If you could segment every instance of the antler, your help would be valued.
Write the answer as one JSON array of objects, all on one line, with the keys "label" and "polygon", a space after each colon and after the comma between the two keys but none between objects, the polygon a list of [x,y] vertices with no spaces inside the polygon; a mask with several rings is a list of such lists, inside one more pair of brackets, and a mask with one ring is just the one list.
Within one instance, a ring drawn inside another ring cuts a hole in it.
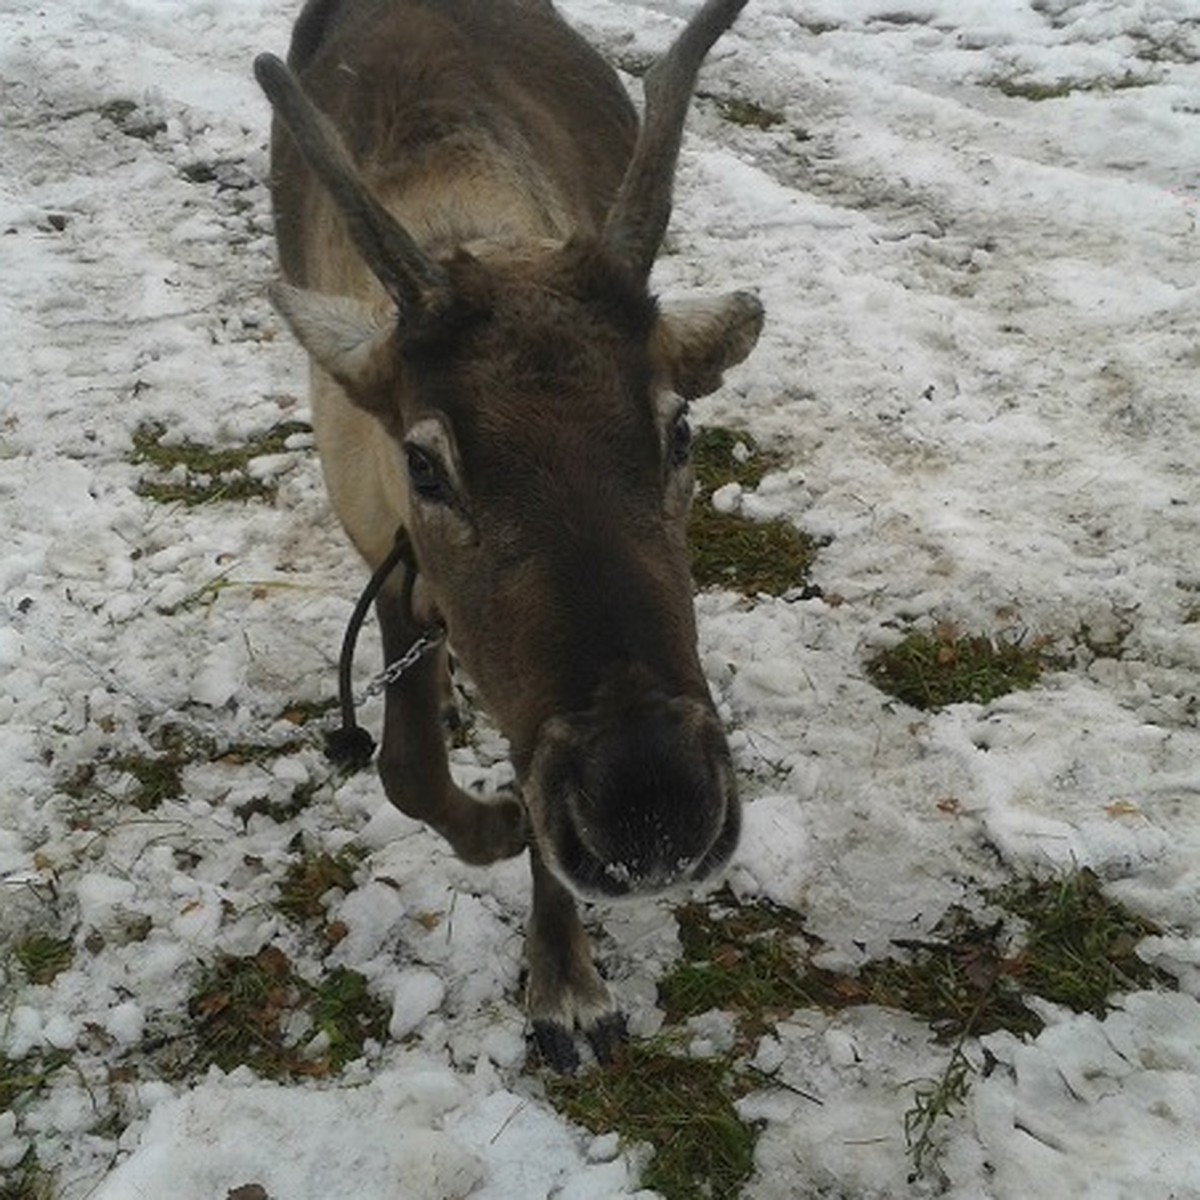
[{"label": "antler", "polygon": [[644,77],[645,115],[633,155],[605,223],[604,242],[614,254],[644,278],[648,277],[669,221],[674,176],[686,116],[699,69],[710,47],[731,26],[747,0],[707,0],[668,50]]},{"label": "antler", "polygon": [[376,275],[403,315],[415,315],[436,307],[439,299],[450,287],[443,269],[423,252],[411,236],[367,190],[335,126],[311,101],[288,66],[276,56],[265,52],[254,60],[255,76],[279,118],[290,132],[305,160],[325,185],[346,222],[351,237],[370,270]]}]

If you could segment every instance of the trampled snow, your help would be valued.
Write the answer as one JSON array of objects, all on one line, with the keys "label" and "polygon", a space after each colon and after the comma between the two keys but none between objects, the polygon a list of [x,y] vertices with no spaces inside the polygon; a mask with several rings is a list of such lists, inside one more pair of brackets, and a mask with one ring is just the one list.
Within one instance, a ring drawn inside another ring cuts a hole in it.
[{"label": "trampled snow", "polygon": [[[902,1128],[913,1080],[939,1075],[947,1055],[917,1018],[876,1008],[797,1012],[759,1045],[756,1062],[780,1082],[740,1101],[744,1118],[765,1121],[747,1197],[1063,1197],[1200,1197],[1200,482],[1200,18],[1193,0],[753,0],[704,70],[702,91],[754,100],[783,117],[772,129],[737,126],[700,102],[689,123],[660,290],[758,288],[769,314],[760,347],[695,418],[745,428],[785,464],[755,492],[725,492],[719,503],[751,515],[784,515],[822,539],[815,600],[699,596],[701,651],[746,784],[746,835],[728,877],[735,890],[797,907],[829,966],[852,968],[1016,872],[1091,866],[1110,894],[1164,927],[1140,952],[1181,979],[1181,992],[1127,994],[1104,1020],[1046,1006],[1039,1037],[986,1036],[991,1072],[974,1078],[964,1112],[945,1125],[941,1176],[911,1184]],[[117,778],[108,810],[80,812],[64,783],[102,753],[143,751],[155,726],[173,720],[223,743],[284,737],[283,707],[331,695],[337,644],[364,574],[333,520],[303,437],[251,471],[280,485],[276,502],[165,507],[137,494],[130,438],[143,422],[160,422],[173,440],[232,442],[306,413],[303,359],[265,300],[274,265],[265,177],[268,110],[249,72],[256,51],[285,49],[296,6],[279,0],[128,0],[104,5],[7,0],[0,31],[0,940],[42,931],[74,940],[73,964],[48,985],[30,984],[1,952],[0,1055],[64,1048],[77,1061],[20,1113],[0,1113],[0,1169],[35,1148],[66,1198],[211,1200],[253,1182],[277,1200],[456,1196],[588,1200],[637,1195],[641,1151],[569,1124],[527,1072],[519,985],[528,870],[518,861],[480,871],[458,863],[432,833],[390,809],[370,772],[333,786],[316,745],[269,762],[188,766],[183,797],[139,813]],[[193,1087],[109,1074],[124,1052],[172,1027],[201,965],[283,940],[301,970],[313,968],[271,905],[294,837],[319,850],[364,850],[351,890],[327,899],[345,934],[327,961],[359,971],[391,1013],[391,1039],[335,1079],[285,1085],[215,1071]],[[863,660],[912,621],[1100,647],[1023,693],[925,715],[888,699],[867,681]],[[679,951],[668,903],[604,909],[602,956],[637,1037],[660,1026],[654,982]],[[691,5],[683,0],[563,0],[562,10],[609,55],[628,62],[664,47]],[[510,777],[496,736],[454,755],[460,777],[494,787]],[[312,804],[284,823],[237,812],[313,784]],[[722,1043],[720,1016],[694,1029],[696,1051]],[[379,651],[369,638],[358,657],[363,679]]]}]

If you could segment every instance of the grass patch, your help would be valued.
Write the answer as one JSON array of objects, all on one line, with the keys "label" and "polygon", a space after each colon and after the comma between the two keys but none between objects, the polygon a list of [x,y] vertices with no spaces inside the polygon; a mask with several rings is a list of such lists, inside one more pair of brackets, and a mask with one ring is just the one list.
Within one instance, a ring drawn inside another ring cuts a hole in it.
[{"label": "grass patch", "polygon": [[308,808],[316,794],[323,785],[315,781],[296,786],[287,798],[280,800],[273,800],[267,795],[257,795],[235,807],[234,814],[246,827],[253,816],[265,816],[277,824],[283,824],[295,818]]},{"label": "grass patch", "polygon": [[905,26],[924,26],[931,23],[931,16],[924,14],[920,14],[899,10],[879,14],[873,17],[874,21],[881,24],[904,27]]},{"label": "grass patch", "polygon": [[807,961],[815,943],[797,912],[764,900],[740,902],[727,887],[705,901],[687,904],[676,911],[682,953],[674,968],[659,981],[659,999],[669,1026],[714,1008],[731,1013],[741,1036],[724,1066],[735,1075],[737,1058],[751,1053],[759,1037],[798,1008],[816,1008],[832,1012],[867,1003],[915,1014],[928,1023],[937,1040],[951,1046],[945,1067],[939,1077],[914,1081],[913,1100],[903,1119],[906,1142],[916,1177],[935,1166],[941,1149],[937,1131],[963,1107],[975,1070],[965,1050],[969,1040],[1002,1028],[1022,1037],[1036,1037],[1045,1024],[1027,1001],[1033,995],[1102,1018],[1116,993],[1149,988],[1178,989],[1176,978],[1136,957],[1137,942],[1161,930],[1104,896],[1094,873],[1085,869],[1047,880],[1024,878],[979,897],[1000,912],[996,919],[984,923],[959,906],[949,910],[926,938],[896,940],[897,956],[869,962],[853,975],[814,967]]},{"label": "grass patch", "polygon": [[914,1090],[914,1100],[904,1116],[904,1132],[907,1152],[914,1167],[910,1182],[926,1175],[940,1158],[941,1146],[936,1135],[939,1124],[952,1119],[964,1108],[975,1070],[964,1052],[965,1035],[954,1046],[948,1063],[939,1078],[919,1081]]},{"label": "grass patch", "polygon": [[[62,793],[85,804],[101,803],[109,809],[115,801],[129,804],[144,814],[155,811],[166,801],[185,796],[184,768],[193,763],[215,763],[234,767],[268,760],[300,752],[312,740],[303,730],[270,742],[237,741],[223,743],[179,724],[167,724],[148,734],[150,749],[119,753],[103,752],[94,759],[80,764],[57,785]],[[257,811],[269,812],[278,821],[286,820],[302,811],[321,784],[318,779],[298,786],[290,799],[281,803],[250,801],[236,812],[245,819]],[[77,820],[86,826],[91,815],[83,810]]]},{"label": "grass patch", "polygon": [[1114,79],[1061,79],[1049,82],[1011,78],[998,78],[989,82],[1005,96],[1035,102],[1061,99],[1073,94],[1117,91],[1150,86],[1159,81],[1150,75],[1136,75],[1131,71],[1126,71],[1124,75]]},{"label": "grass patch", "polygon": [[1105,896],[1094,873],[1086,868],[1047,879],[1025,878],[984,894],[984,899],[1004,912],[1000,919],[983,925],[962,908],[952,908],[936,926],[930,939],[896,941],[897,948],[910,952],[906,962],[891,959],[869,963],[859,974],[868,1001],[923,1016],[942,1041],[1005,1029],[1020,1035],[1037,1036],[1045,1023],[1024,1001],[1030,994],[1101,1019],[1110,1009],[1113,994],[1150,988],[1177,989],[1176,977],[1137,958],[1136,946],[1143,938],[1162,932],[1156,925]]},{"label": "grass patch", "polygon": [[[0,1052],[0,1113],[16,1113],[18,1121],[17,1131],[22,1133],[21,1114],[48,1085],[55,1073],[71,1062],[70,1052],[55,1051],[43,1056],[34,1054],[15,1061]],[[0,1200],[51,1200],[56,1191],[54,1175],[40,1166],[35,1149],[31,1147],[14,1166],[0,1170]]]},{"label": "grass patch", "polygon": [[103,752],[93,760],[80,764],[67,779],[60,781],[58,786],[63,793],[78,801],[118,801],[129,804],[145,814],[154,811],[165,801],[184,796],[183,768],[194,761],[211,761],[217,755],[213,743],[179,724],[166,724],[149,734],[150,750],[132,750],[120,753]]},{"label": "grass patch", "polygon": [[1161,933],[1159,927],[1102,894],[1097,876],[1087,868],[1048,879],[1023,879],[989,894],[989,899],[1025,924],[1021,947],[1011,962],[1011,970],[1024,989],[1063,1006],[1101,1018],[1111,1009],[1110,1000],[1115,993],[1152,988],[1177,989],[1178,979],[1141,959],[1136,955],[1136,946],[1143,938]]},{"label": "grass patch", "polygon": [[692,444],[692,459],[698,487],[689,522],[688,534],[693,578],[698,587],[723,587],[751,595],[762,593],[777,595],[805,585],[817,552],[816,543],[786,520],[754,521],[741,516],[717,511],[710,501],[716,489],[734,481],[744,488],[755,488],[779,460],[760,451],[750,436],[731,429],[714,428],[697,431]]},{"label": "grass patch", "polygon": [[928,939],[899,940],[893,944],[908,953],[908,958],[877,960],[866,965],[859,973],[864,1001],[911,1013],[927,1021],[940,1042],[1006,1029],[1020,1035],[1036,1035],[1044,1023],[1025,1003],[1017,966],[1007,955],[1003,920],[983,925],[962,908],[951,908],[939,922]]},{"label": "grass patch", "polygon": [[1186,31],[1182,29],[1175,29],[1169,35],[1155,37],[1144,31],[1131,31],[1130,36],[1135,46],[1135,54],[1142,61],[1156,64],[1163,63],[1192,64],[1200,60],[1197,50],[1189,41]]},{"label": "grass patch", "polygon": [[201,979],[187,1006],[197,1025],[197,1050],[188,1066],[199,1074],[214,1065],[228,1072],[244,1064],[263,1077],[278,1080],[330,1075],[362,1055],[367,1039],[382,1041],[386,1037],[389,1015],[385,1005],[370,994],[364,977],[352,970],[339,967],[313,985],[296,974],[288,957],[279,948],[268,946],[251,957],[222,957]]},{"label": "grass patch", "polygon": [[867,664],[867,673],[879,689],[921,710],[935,710],[957,702],[987,703],[1005,693],[1034,686],[1047,663],[1043,643],[1036,640],[1027,644],[981,635],[962,635],[950,626],[939,626],[931,633],[912,630],[896,645],[877,654]]},{"label": "grass patch", "polygon": [[[729,888],[677,909],[681,958],[660,980],[658,999],[666,1014],[668,1036],[657,1044],[632,1045],[613,1067],[546,1083],[549,1097],[567,1116],[597,1133],[614,1130],[629,1142],[648,1142],[656,1152],[641,1181],[668,1197],[737,1196],[751,1172],[756,1130],[739,1119],[733,1102],[763,1082],[744,1064],[760,1037],[797,1009],[816,1008],[831,1012],[869,1003],[918,1015],[950,1050],[939,1077],[912,1081],[912,1101],[904,1116],[904,1134],[915,1178],[931,1172],[940,1157],[940,1129],[962,1109],[976,1071],[966,1051],[970,1040],[1002,1028],[1024,1038],[1038,1035],[1044,1023],[1027,1001],[1033,995],[1103,1017],[1115,992],[1154,987],[1176,990],[1179,981],[1135,957],[1137,941],[1160,930],[1103,896],[1096,875],[1084,869],[1049,880],[1023,879],[980,896],[998,915],[986,923],[959,906],[949,910],[926,938],[897,940],[897,956],[868,963],[853,975],[815,967],[808,960],[817,940],[805,932],[801,914],[766,900],[739,901]],[[713,1008],[730,1013],[737,1025],[739,1040],[724,1058],[694,1060],[672,1052],[671,1027]]]},{"label": "grass patch", "polygon": [[752,100],[740,97],[721,95],[709,92],[698,92],[696,97],[712,102],[723,119],[738,126],[758,129],[764,131],[785,124],[785,116],[778,111],[766,107]]},{"label": "grass patch", "polygon": [[36,1154],[31,1148],[16,1166],[6,1171],[0,1171],[0,1200],[53,1200],[56,1193],[54,1175],[40,1165]]},{"label": "grass patch", "polygon": [[650,1143],[655,1155],[643,1172],[642,1185],[661,1193],[668,1200],[683,1200],[703,1196],[718,1200],[733,1200],[753,1171],[753,1153],[759,1131],[739,1118],[733,1102],[748,1086],[722,1060],[681,1058],[653,1045],[629,1046],[616,1064],[578,1076],[549,1079],[546,1089],[555,1105],[570,1118],[596,1133],[614,1130],[631,1143]]},{"label": "grass patch", "polygon": [[258,437],[239,445],[216,447],[186,440],[175,443],[164,442],[167,428],[159,423],[143,424],[134,432],[128,462],[147,466],[160,478],[142,477],[136,488],[138,494],[157,502],[196,505],[222,500],[275,499],[277,484],[253,478],[247,472],[248,464],[257,457],[285,452],[287,440],[297,434],[312,432],[306,422],[290,421],[277,424]]},{"label": "grass patch", "polygon": [[614,65],[622,71],[636,78],[643,78],[656,60],[656,55],[634,51],[624,51],[615,55],[612,60]]},{"label": "grass patch", "polygon": [[31,984],[48,985],[63,971],[71,965],[74,957],[74,947],[71,939],[57,939],[45,934],[34,934],[18,942],[13,949],[13,955]]},{"label": "grass patch", "polygon": [[[172,754],[160,756],[132,752],[80,764],[69,777],[59,783],[59,789],[66,795],[78,801],[123,800],[145,814],[154,811],[166,800],[178,798],[183,794],[182,768],[191,758],[177,758]],[[122,777],[132,781],[124,793],[117,791],[117,783]],[[88,820],[82,816],[77,819],[77,827],[88,826]]]},{"label": "grass patch", "polygon": [[0,1112],[14,1110],[41,1092],[55,1072],[71,1059],[66,1051],[56,1051],[45,1057],[34,1055],[14,1060],[0,1053]]},{"label": "grass patch", "polygon": [[1037,102],[1063,98],[1071,94],[1076,88],[1075,84],[1067,80],[1059,80],[1049,83],[1043,83],[1031,80],[999,79],[992,84],[1005,96]]},{"label": "grass patch", "polygon": [[921,1014],[941,1036],[955,1036],[949,1059],[939,1079],[919,1081],[905,1119],[906,1145],[917,1177],[927,1173],[941,1155],[936,1127],[962,1109],[975,1070],[965,1052],[966,1040],[999,1028],[1035,1037],[1045,1023],[1024,1001],[1031,994],[1103,1019],[1116,992],[1154,988],[1177,990],[1178,979],[1136,957],[1136,942],[1161,930],[1103,895],[1096,874],[1085,869],[1044,880],[1026,878],[986,894],[986,898],[1025,925],[1019,948],[1013,951],[1002,920],[983,928],[958,909],[944,921],[946,940],[917,944],[912,962],[871,964],[864,973],[874,1001]]},{"label": "grass patch", "polygon": [[353,875],[363,856],[361,851],[348,848],[334,855],[325,852],[304,854],[290,866],[280,886],[280,892],[276,907],[285,915],[300,922],[325,918],[326,909],[323,899],[333,888],[347,892],[354,889]]},{"label": "grass patch", "polygon": [[693,510],[689,525],[692,576],[697,586],[726,588],[747,595],[765,594],[779,595],[805,585],[817,552],[812,541],[789,522],[781,519],[759,522],[735,515],[717,512],[710,504],[699,502]]},{"label": "grass patch", "polygon": [[121,755],[111,761],[111,767],[120,773],[132,776],[135,786],[127,801],[143,813],[155,811],[164,801],[181,797],[183,793],[182,768],[191,758],[178,751],[173,750],[159,756],[152,756],[137,754]]},{"label": "grass patch", "polygon": [[741,431],[722,427],[696,429],[691,446],[691,458],[700,492],[708,496],[719,487],[735,481],[747,490],[757,487],[768,472],[780,465],[780,459],[761,450],[751,436]]},{"label": "grass patch", "polygon": [[133,100],[118,98],[105,103],[97,110],[100,116],[112,122],[122,134],[141,140],[150,141],[159,133],[166,131],[167,127],[165,120],[147,113]]},{"label": "grass patch", "polygon": [[805,964],[811,941],[804,931],[800,914],[766,900],[740,903],[726,887],[706,901],[687,904],[676,911],[682,952],[679,963],[659,981],[659,1002],[672,1024],[717,1008],[732,1013],[747,1047],[782,1018],[801,1007],[838,1008],[862,995],[858,984]]},{"label": "grass patch", "polygon": [[361,1056],[367,1038],[380,1042],[386,1039],[390,1014],[382,1003],[369,994],[366,978],[352,969],[338,967],[320,981],[311,994],[310,1011],[318,1032],[324,1035],[328,1047],[326,1059],[333,1070],[337,1071]]}]

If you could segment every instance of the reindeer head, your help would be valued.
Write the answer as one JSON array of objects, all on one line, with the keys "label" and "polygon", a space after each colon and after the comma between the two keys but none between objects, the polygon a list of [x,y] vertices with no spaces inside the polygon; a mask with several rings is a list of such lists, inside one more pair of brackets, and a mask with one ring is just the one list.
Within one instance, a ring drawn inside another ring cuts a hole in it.
[{"label": "reindeer head", "polygon": [[336,202],[359,252],[389,297],[386,307],[277,285],[275,302],[313,359],[387,431],[408,484],[408,527],[419,563],[421,590],[445,622],[452,643],[509,741],[540,852],[562,881],[581,893],[623,894],[703,876],[726,860],[738,837],[739,811],[727,746],[699,664],[685,530],[693,488],[686,401],[716,389],[724,369],[748,355],[762,326],[762,306],[746,292],[672,307],[651,297],[647,280],[669,217],[672,182],[688,101],[701,60],[746,0],[710,0],[646,79],[647,114],[626,175],[600,235],[557,242],[471,244],[437,261],[425,253],[364,186],[338,135],[279,60],[262,55],[255,69],[279,116]]}]

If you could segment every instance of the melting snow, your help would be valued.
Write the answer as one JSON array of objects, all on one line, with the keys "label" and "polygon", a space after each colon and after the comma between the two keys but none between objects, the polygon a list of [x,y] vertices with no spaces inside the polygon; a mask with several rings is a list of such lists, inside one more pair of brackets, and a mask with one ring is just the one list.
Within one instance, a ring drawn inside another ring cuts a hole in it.
[{"label": "melting snow", "polygon": [[[1142,951],[1182,978],[1181,994],[1131,994],[1104,1020],[1049,1008],[1040,1037],[985,1039],[996,1065],[945,1132],[946,1194],[963,1197],[1200,1196],[1200,733],[1200,488],[1198,484],[1200,32],[1193,0],[927,0],[902,12],[883,0],[754,0],[705,70],[703,90],[755,99],[783,118],[770,130],[737,127],[701,103],[691,121],[660,289],[758,287],[769,314],[760,349],[696,418],[744,427],[788,464],[757,492],[720,499],[829,537],[815,575],[830,602],[699,598],[702,657],[730,726],[749,804],[732,885],[801,908],[829,964],[852,965],[1014,871],[1088,864],[1114,895],[1167,927]],[[525,1074],[518,980],[528,881],[521,862],[476,872],[387,805],[369,774],[325,790],[281,826],[261,810],[326,777],[315,746],[265,766],[214,763],[186,768],[184,796],[144,815],[122,801],[80,810],[62,785],[102,751],[133,752],[167,719],[229,742],[284,738],[283,705],[330,694],[335,650],[363,573],[329,516],[315,460],[297,451],[255,465],[279,487],[278,503],[164,507],[139,496],[127,454],[139,423],[160,421],[174,440],[233,441],[304,412],[304,364],[264,299],[273,253],[264,188],[268,111],[249,74],[255,51],[285,48],[295,8],[281,0],[129,0],[117,6],[8,0],[0,17],[0,495],[5,533],[0,565],[0,938],[69,928],[76,958],[50,985],[31,985],[1,954],[0,1052],[71,1049],[82,1073],[61,1072],[26,1112],[0,1114],[0,1166],[16,1163],[32,1142],[66,1197],[214,1199],[251,1182],[286,1200],[375,1196],[603,1199],[637,1194],[636,1152],[569,1125]],[[328,899],[346,934],[330,960],[359,970],[392,1011],[392,1040],[335,1080],[283,1086],[216,1070],[195,1086],[108,1079],[113,1054],[172,1027],[200,964],[289,936],[269,903],[293,837],[333,854],[352,841],[369,851],[351,892]],[[874,1009],[798,1013],[758,1047],[757,1060],[789,1086],[745,1098],[742,1115],[766,1121],[748,1197],[908,1195],[902,1123],[912,1080],[939,1073],[945,1053],[913,1017]],[[1117,645],[1017,696],[925,716],[888,701],[865,680],[863,657],[908,618]],[[649,903],[604,913],[613,983],[639,1036],[658,1027],[654,980],[677,952],[668,905]],[[689,6],[678,0],[563,0],[565,12],[610,53],[661,49]],[[485,733],[477,750],[455,752],[462,778],[494,788],[508,778],[497,739]],[[128,1126],[118,1137],[98,1123],[97,1094],[115,1093]],[[717,1019],[695,1030],[698,1044],[722,1041]]]}]

